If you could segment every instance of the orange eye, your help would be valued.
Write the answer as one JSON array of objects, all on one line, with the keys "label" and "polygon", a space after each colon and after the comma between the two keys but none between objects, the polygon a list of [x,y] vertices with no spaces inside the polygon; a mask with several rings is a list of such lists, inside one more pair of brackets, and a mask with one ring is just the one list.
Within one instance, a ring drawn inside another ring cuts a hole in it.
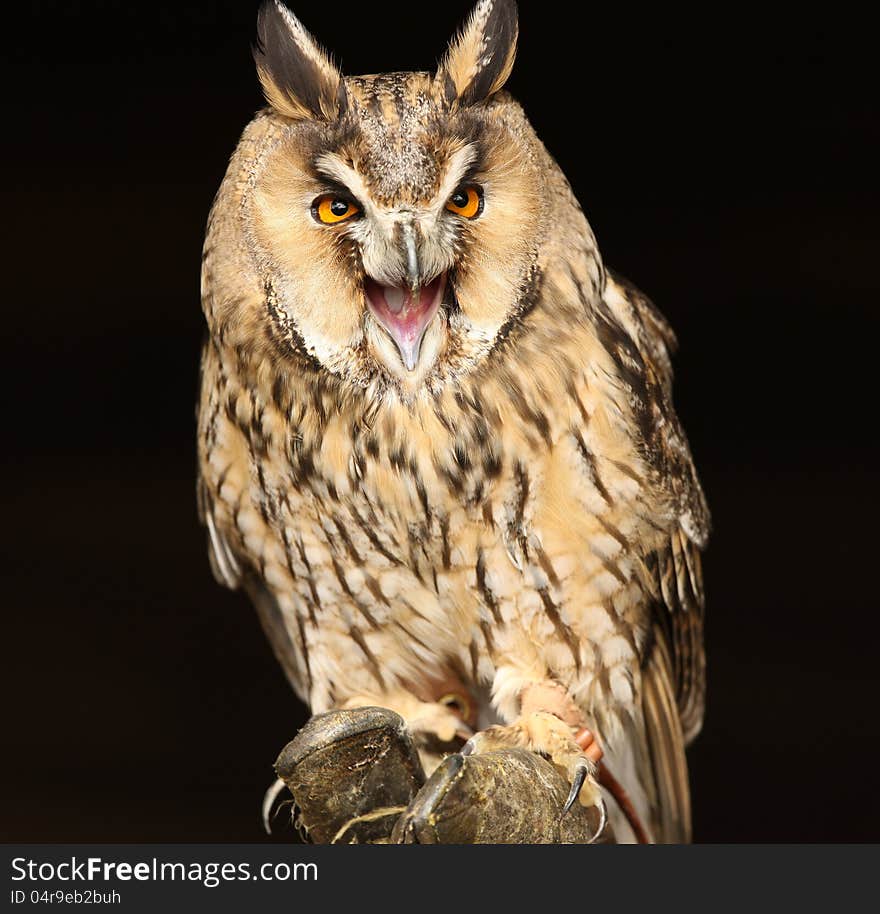
[{"label": "orange eye", "polygon": [[447,210],[468,219],[474,219],[481,215],[483,208],[483,196],[481,187],[471,185],[462,187],[455,191],[445,205]]},{"label": "orange eye", "polygon": [[312,205],[312,214],[318,222],[329,225],[336,224],[348,220],[360,212],[359,207],[352,201],[340,196],[332,194],[325,194],[314,201]]}]

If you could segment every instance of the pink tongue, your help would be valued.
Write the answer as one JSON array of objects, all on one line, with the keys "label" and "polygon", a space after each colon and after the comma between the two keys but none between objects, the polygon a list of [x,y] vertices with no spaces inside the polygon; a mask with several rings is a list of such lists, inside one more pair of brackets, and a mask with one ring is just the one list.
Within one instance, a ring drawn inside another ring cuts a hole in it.
[{"label": "pink tongue", "polygon": [[397,287],[383,286],[382,291],[387,306],[391,313],[398,315],[402,310],[411,308],[412,303],[412,292],[408,289],[401,289]]}]

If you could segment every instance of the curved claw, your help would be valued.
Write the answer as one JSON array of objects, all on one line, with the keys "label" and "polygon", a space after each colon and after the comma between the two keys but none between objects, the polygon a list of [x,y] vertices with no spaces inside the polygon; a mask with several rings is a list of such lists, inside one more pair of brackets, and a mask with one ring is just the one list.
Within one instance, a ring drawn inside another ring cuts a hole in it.
[{"label": "curved claw", "polygon": [[281,778],[276,778],[275,782],[266,790],[262,805],[262,820],[264,828],[267,834],[272,835],[272,809],[278,797],[286,787],[285,783]]},{"label": "curved claw", "polygon": [[604,798],[600,797],[597,806],[600,811],[600,821],[596,831],[587,843],[591,844],[596,842],[601,837],[605,830],[608,821],[607,808]]},{"label": "curved claw", "polygon": [[[583,759],[576,767],[569,794],[563,807],[562,816],[566,815],[570,810],[579,796],[582,788],[587,778],[590,774],[590,763]],[[600,811],[600,820],[596,831],[587,843],[594,843],[600,838],[606,827],[608,819],[607,808],[603,797],[599,793],[595,805]]]},{"label": "curved claw", "polygon": [[579,796],[582,787],[589,773],[589,768],[586,762],[580,762],[576,768],[569,794],[564,805],[562,815],[567,814]]}]

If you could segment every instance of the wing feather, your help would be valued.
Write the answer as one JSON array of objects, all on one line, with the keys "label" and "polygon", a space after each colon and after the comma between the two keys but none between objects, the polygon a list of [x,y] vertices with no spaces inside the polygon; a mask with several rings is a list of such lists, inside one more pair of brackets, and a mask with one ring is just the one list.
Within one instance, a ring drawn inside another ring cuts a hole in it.
[{"label": "wing feather", "polygon": [[662,843],[688,843],[691,839],[691,811],[684,738],[677,713],[676,700],[671,687],[671,656],[662,630],[656,630],[653,648],[643,672],[643,710],[647,739],[657,796],[656,823],[656,839]]},{"label": "wing feather", "polygon": [[672,404],[673,369],[670,356],[677,344],[673,331],[658,310],[637,288],[610,273],[604,300],[596,315],[606,347],[619,366],[623,385],[627,387],[640,438],[640,450],[652,484],[664,495],[674,514],[663,544],[645,559],[656,596],[653,612],[653,639],[643,662],[642,709],[650,759],[650,767],[657,793],[656,828],[662,841],[678,842],[690,840],[690,805],[685,748],[701,729],[705,704],[704,594],[700,550],[706,545],[710,530],[710,516],[685,435]]},{"label": "wing feather", "polygon": [[645,464],[650,468],[652,483],[667,495],[676,517],[666,542],[646,561],[654,576],[658,599],[654,614],[670,652],[669,673],[687,744],[698,734],[703,718],[705,699],[705,660],[703,640],[704,597],[700,550],[707,542],[710,529],[710,516],[685,435],[672,404],[672,368],[670,356],[677,344],[673,331],[652,302],[630,283],[610,273],[605,296],[605,310],[598,311],[596,319],[614,324],[606,333],[606,346],[621,365],[624,381],[628,386],[641,440],[640,445]]},{"label": "wing feather", "polygon": [[241,585],[242,575],[241,566],[235,554],[215,522],[213,502],[201,475],[197,481],[197,497],[199,517],[207,531],[209,560],[213,574],[218,583],[234,591]]}]

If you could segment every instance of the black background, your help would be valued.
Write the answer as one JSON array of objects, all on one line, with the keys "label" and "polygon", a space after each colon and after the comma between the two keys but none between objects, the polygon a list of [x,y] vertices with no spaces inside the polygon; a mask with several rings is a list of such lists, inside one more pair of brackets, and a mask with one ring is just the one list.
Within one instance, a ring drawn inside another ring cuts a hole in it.
[{"label": "black background", "polygon": [[[194,502],[194,407],[202,321],[198,299],[199,254],[206,214],[238,135],[261,101],[249,53],[257,3],[37,3],[19,7],[21,23],[7,24],[5,94],[6,298],[2,312],[5,434],[3,488],[4,694],[1,838],[22,841],[246,841],[260,838],[259,805],[276,754],[304,720],[243,596],[226,593],[211,578]],[[716,531],[706,559],[710,687],[707,725],[691,752],[696,838],[702,841],[877,840],[877,517],[878,137],[877,85],[866,23],[845,18],[776,20],[738,5],[699,14],[661,9],[647,18],[623,5],[522,0],[520,56],[509,86],[568,175],[595,229],[606,261],[651,294],[680,334],[676,397],[713,510]],[[377,2],[350,6],[301,0],[294,9],[350,73],[432,68],[468,5]]]}]

